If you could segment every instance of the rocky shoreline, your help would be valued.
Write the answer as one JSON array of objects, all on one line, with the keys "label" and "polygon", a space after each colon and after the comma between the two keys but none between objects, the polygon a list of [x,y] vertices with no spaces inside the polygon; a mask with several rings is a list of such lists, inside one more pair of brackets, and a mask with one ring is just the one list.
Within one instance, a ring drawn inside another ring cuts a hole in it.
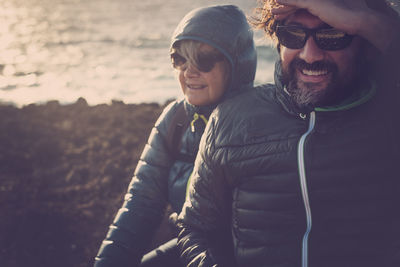
[{"label": "rocky shoreline", "polygon": [[55,101],[40,105],[31,105],[20,108],[8,105],[0,105],[0,143],[0,265],[9,267],[24,266],[72,266],[77,267],[90,266],[114,216],[120,206],[128,184],[152,126],[165,106],[157,104],[125,104],[116,100],[109,105],[88,106],[87,102],[81,98],[75,104],[62,105]]}]

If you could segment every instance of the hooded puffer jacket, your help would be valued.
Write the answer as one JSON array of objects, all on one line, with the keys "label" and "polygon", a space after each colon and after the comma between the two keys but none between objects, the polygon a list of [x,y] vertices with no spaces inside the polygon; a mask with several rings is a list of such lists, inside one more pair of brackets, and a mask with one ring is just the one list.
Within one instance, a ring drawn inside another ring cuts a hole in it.
[{"label": "hooded puffer jacket", "polygon": [[282,87],[279,63],[276,69],[275,85],[266,85],[221,103],[215,110],[204,133],[188,192],[189,196],[179,217],[183,227],[178,240],[186,266],[298,267],[379,266],[391,267],[400,266],[400,123],[399,119],[400,91],[400,35],[385,56],[377,83],[361,82],[359,94],[341,105],[310,110],[297,110]]},{"label": "hooded puffer jacket", "polygon": [[[185,198],[187,181],[193,169],[193,162],[186,162],[174,158],[168,149],[167,140],[167,133],[170,126],[178,109],[183,105],[189,118],[194,119],[195,114],[202,114],[207,119],[215,106],[196,107],[182,100],[173,102],[167,106],[153,128],[147,143],[141,156],[130,184],[123,205],[116,216],[99,251],[95,261],[95,266],[137,266],[146,250],[148,249],[154,233],[161,221],[168,203],[172,206],[175,212],[179,213],[181,209]],[[185,16],[178,26],[172,38],[171,47],[177,42],[190,39],[206,43],[214,47],[224,54],[230,63],[232,72],[229,87],[222,98],[228,98],[240,91],[253,88],[256,66],[256,52],[253,40],[253,33],[247,22],[245,14],[233,5],[215,6],[197,9]],[[180,152],[187,155],[196,155],[201,136],[206,126],[199,118],[193,127],[185,129],[181,139]]]}]

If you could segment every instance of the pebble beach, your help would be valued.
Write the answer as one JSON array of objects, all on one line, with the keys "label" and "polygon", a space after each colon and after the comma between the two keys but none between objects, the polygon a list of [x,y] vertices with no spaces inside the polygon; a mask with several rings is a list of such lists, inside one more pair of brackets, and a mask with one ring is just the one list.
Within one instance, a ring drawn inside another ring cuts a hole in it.
[{"label": "pebble beach", "polygon": [[[122,201],[137,162],[152,127],[165,105],[157,104],[125,104],[119,101],[115,101],[108,105],[104,104],[92,106],[88,105],[85,99],[81,98],[73,104],[61,105],[57,100],[38,105],[33,104],[19,108],[9,105],[0,106],[0,184],[0,266],[12,267],[31,266],[43,267],[64,266],[84,267],[91,265],[99,247]],[[168,232],[164,229],[155,238],[153,246],[167,239]]]}]

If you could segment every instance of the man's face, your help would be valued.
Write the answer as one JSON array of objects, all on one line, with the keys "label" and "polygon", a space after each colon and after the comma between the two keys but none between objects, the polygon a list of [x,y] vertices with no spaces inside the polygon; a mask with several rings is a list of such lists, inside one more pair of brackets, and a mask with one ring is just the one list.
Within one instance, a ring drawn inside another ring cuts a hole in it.
[{"label": "man's face", "polygon": [[[351,93],[359,78],[359,74],[360,70],[356,70],[359,66],[361,57],[361,39],[357,36],[352,40],[351,44],[342,50],[332,51],[323,50],[318,47],[311,35],[306,42],[303,48],[297,49],[290,49],[280,44],[280,53],[283,75],[287,90],[293,99],[300,107],[309,105],[316,106],[323,106],[335,104]],[[299,10],[288,18],[285,22],[285,25],[298,25],[310,29],[319,28],[327,25],[318,18],[303,10]]]}]

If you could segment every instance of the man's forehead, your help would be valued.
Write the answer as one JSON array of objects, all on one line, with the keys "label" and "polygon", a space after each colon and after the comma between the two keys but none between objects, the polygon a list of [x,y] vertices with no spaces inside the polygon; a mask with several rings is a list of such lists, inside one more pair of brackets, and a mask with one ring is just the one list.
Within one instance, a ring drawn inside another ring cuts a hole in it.
[{"label": "man's forehead", "polygon": [[299,9],[288,17],[285,21],[285,24],[299,24],[308,28],[313,28],[327,25],[326,23],[316,16],[313,15],[306,10],[304,9]]}]

